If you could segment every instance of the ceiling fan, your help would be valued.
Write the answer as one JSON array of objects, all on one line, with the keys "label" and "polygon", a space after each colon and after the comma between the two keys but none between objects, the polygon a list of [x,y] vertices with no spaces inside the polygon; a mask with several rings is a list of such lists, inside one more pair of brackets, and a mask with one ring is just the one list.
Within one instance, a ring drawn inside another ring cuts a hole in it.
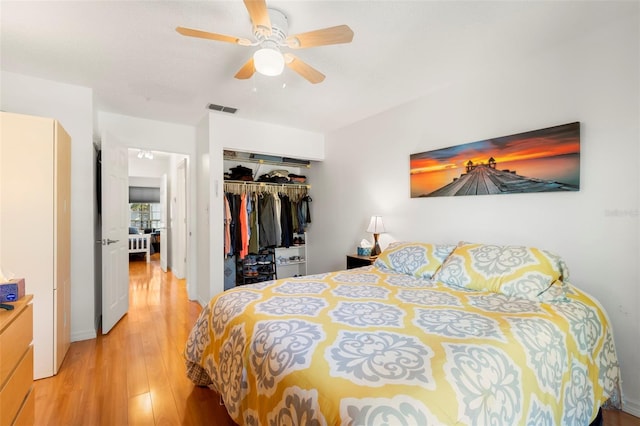
[{"label": "ceiling fan", "polygon": [[182,35],[237,44],[243,46],[259,46],[252,56],[240,69],[234,76],[238,79],[250,79],[256,71],[267,76],[275,76],[281,74],[285,65],[313,84],[320,83],[325,79],[325,75],[301,60],[290,52],[282,53],[280,48],[298,49],[351,42],[353,38],[353,31],[346,25],[341,25],[294,35],[288,35],[288,23],[286,15],[277,9],[267,8],[265,0],[243,0],[247,9],[253,26],[254,41],[247,39],[177,26],[176,31]]}]

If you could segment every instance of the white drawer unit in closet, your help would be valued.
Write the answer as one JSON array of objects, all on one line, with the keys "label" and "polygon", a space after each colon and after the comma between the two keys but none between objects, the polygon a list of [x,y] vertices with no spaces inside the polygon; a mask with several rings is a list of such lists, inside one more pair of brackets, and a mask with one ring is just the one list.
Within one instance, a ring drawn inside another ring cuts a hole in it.
[{"label": "white drawer unit in closet", "polygon": [[294,245],[287,247],[277,247],[275,250],[276,274],[278,279],[307,275],[307,237],[306,233],[296,233],[294,236]]}]

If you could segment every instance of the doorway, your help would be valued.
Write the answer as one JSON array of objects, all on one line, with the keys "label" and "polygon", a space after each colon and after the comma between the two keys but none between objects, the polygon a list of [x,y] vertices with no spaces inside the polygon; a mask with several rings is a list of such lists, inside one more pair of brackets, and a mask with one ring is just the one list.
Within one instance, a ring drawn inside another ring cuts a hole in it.
[{"label": "doorway", "polygon": [[[171,269],[178,279],[186,278],[187,250],[187,203],[187,178],[188,156],[172,152],[148,151],[129,147],[129,181],[130,195],[132,188],[148,189],[152,194],[148,201],[153,201],[155,210],[152,225],[145,228],[143,232],[151,232],[154,245],[154,252],[160,252],[161,268],[165,271]],[[133,223],[133,213],[129,212],[131,219]]]},{"label": "doorway", "polygon": [[[186,180],[188,165],[188,155],[155,151],[147,151],[129,147],[119,157],[125,159],[125,187],[137,186],[141,188],[153,188],[158,194],[162,193],[167,201],[164,208],[165,214],[161,221],[150,216],[146,222],[139,221],[140,227],[136,226],[136,233],[152,233],[162,256],[160,262],[164,269],[174,269],[172,265],[172,252],[187,265],[189,260],[186,248],[187,216],[187,203],[177,205],[180,200],[187,200],[187,189]],[[105,313],[115,311],[108,306],[109,299],[103,295],[113,293],[112,288],[128,287],[129,283],[128,273],[123,279],[104,281],[104,273],[100,291],[103,296],[99,306],[103,333],[108,331],[128,311],[128,291],[118,291],[118,295],[127,294],[126,299],[117,305],[124,307],[115,315],[110,315],[109,326],[105,328]],[[109,203],[109,197],[103,197],[103,207],[112,204],[109,208],[118,223],[125,225],[120,235],[112,237],[108,242],[120,240],[127,241],[127,229],[131,227],[133,216],[126,196],[116,203]],[[102,269],[128,270],[129,255],[116,258],[112,256],[108,262],[102,261]],[[111,194],[110,181],[101,178],[102,194]],[[173,225],[176,218],[171,212],[184,212],[183,226]],[[117,145],[118,141],[111,137],[109,145]],[[178,247],[180,240],[184,240],[183,249]],[[108,170],[103,163],[102,176]],[[127,253],[127,247],[124,243],[122,252]],[[105,208],[103,208],[102,217],[104,226]],[[177,179],[180,170],[184,177]],[[180,266],[182,271],[186,271],[186,266]],[[103,150],[106,144],[103,138]]]}]

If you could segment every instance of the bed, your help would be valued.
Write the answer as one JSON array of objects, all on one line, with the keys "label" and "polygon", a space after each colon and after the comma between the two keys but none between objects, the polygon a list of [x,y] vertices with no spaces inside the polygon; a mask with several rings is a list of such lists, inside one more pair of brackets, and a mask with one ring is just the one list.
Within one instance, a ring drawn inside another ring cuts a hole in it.
[{"label": "bed", "polygon": [[372,266],[241,286],[217,295],[203,309],[190,334],[184,351],[188,377],[197,385],[210,387],[220,394],[231,417],[240,425],[273,425],[280,424],[335,425],[405,424],[410,425],[490,424],[587,425],[596,419],[602,406],[620,407],[619,368],[611,329],[605,312],[595,299],[569,283],[568,271],[562,259],[547,251],[529,247],[471,244],[443,245],[407,242],[390,244]]},{"label": "bed", "polygon": [[145,254],[146,262],[149,263],[150,261],[150,234],[133,234],[129,233],[129,243],[128,247],[129,251],[129,254],[136,254],[140,253]]}]

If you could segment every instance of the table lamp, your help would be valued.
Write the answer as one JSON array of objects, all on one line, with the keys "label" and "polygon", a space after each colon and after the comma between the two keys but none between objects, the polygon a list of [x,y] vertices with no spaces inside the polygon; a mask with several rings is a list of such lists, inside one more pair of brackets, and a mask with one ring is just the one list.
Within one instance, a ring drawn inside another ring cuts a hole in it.
[{"label": "table lamp", "polygon": [[382,252],[379,245],[378,238],[380,233],[384,233],[385,231],[384,225],[381,216],[374,215],[372,216],[368,227],[367,232],[373,233],[374,239],[374,246],[371,252],[371,256],[377,256]]}]

